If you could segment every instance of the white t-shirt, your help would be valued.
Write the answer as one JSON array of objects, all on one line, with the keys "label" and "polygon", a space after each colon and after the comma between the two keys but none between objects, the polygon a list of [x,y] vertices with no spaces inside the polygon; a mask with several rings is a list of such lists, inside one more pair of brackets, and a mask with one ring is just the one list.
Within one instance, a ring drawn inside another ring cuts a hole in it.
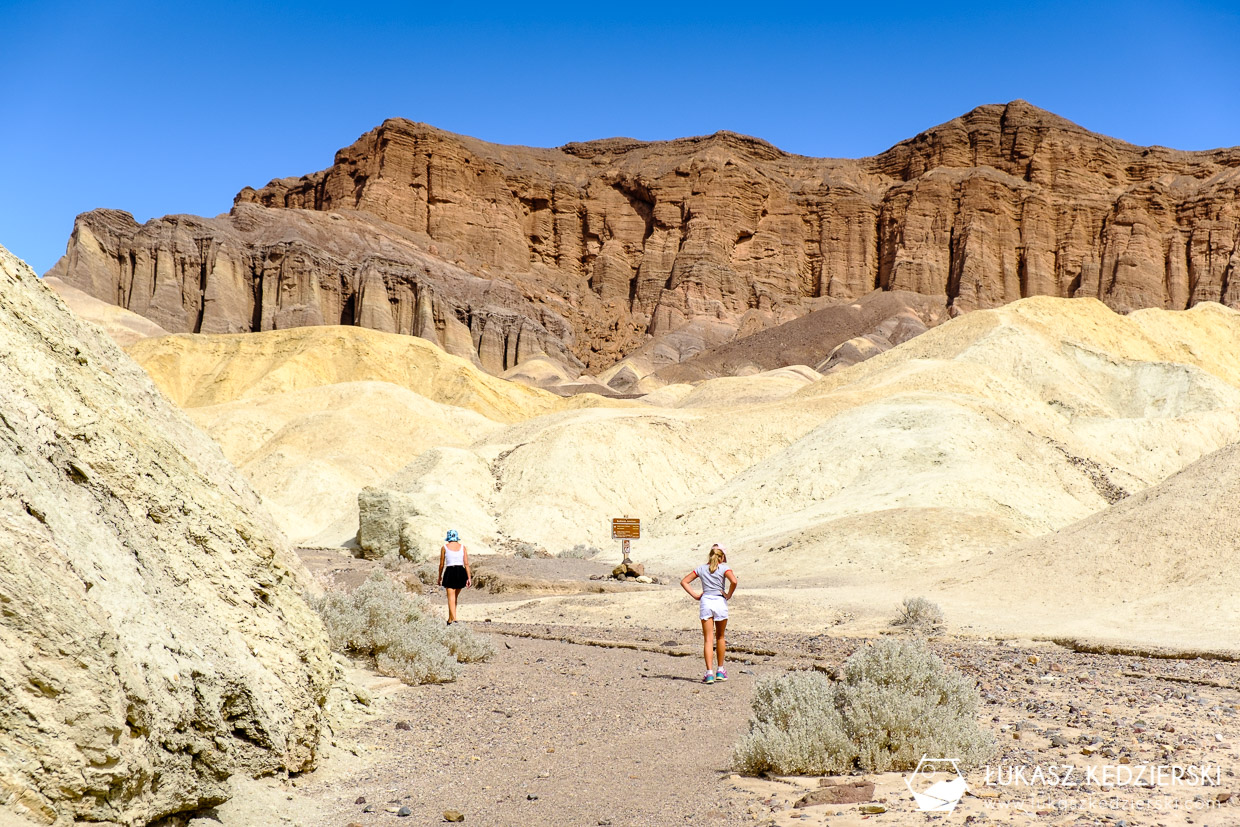
[{"label": "white t-shirt", "polygon": [[729,564],[721,562],[715,572],[710,572],[709,565],[705,563],[694,570],[702,584],[702,590],[703,597],[712,596],[724,596],[724,585],[726,581],[725,572],[731,569]]}]

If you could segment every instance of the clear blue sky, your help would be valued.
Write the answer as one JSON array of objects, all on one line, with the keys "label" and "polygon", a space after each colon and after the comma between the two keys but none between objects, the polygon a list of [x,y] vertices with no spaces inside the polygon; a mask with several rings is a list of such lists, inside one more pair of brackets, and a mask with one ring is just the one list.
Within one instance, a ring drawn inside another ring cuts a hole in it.
[{"label": "clear blue sky", "polygon": [[402,116],[494,142],[548,146],[615,135],[659,140],[726,129],[759,136],[793,153],[847,157],[869,155],[981,104],[1022,98],[1100,132],[1138,143],[1197,149],[1240,144],[1240,2],[1092,3],[871,3],[540,3],[270,3],[0,2],[0,242],[44,273],[63,252],[76,213],[99,207],[126,208],[142,221],[169,213],[220,214],[241,187],[324,168],[337,150],[387,117]]}]

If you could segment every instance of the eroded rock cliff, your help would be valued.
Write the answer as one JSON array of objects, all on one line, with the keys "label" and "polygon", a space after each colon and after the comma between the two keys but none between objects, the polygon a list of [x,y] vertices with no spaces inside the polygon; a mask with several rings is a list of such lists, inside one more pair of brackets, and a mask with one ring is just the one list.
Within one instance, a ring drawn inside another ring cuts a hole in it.
[{"label": "eroded rock cliff", "polygon": [[125,214],[101,210],[80,216],[66,256],[53,271],[67,282],[149,316],[170,330],[221,332],[341,321],[440,338],[471,350],[488,370],[506,369],[534,355],[570,353],[596,373],[642,344],[647,334],[664,334],[694,319],[714,319],[739,329],[784,322],[833,299],[853,299],[878,288],[932,295],[959,311],[997,306],[1027,295],[1098,297],[1119,311],[1142,307],[1183,308],[1204,300],[1240,305],[1235,273],[1240,232],[1240,149],[1188,152],[1132,145],[1093,133],[1022,101],[980,107],[868,159],[840,160],[792,156],[762,141],[730,133],[662,142],[610,139],[547,149],[498,146],[401,119],[388,120],[339,153],[328,170],[240,191],[231,216],[207,221],[177,215],[139,227]]},{"label": "eroded rock cliff", "polygon": [[160,394],[141,369],[98,328],[80,322],[28,268],[0,247],[0,588],[0,809],[46,824],[94,823],[134,825],[222,802],[230,775],[309,770],[314,766],[324,700],[334,674],[325,632],[316,614],[301,600],[305,572],[251,490],[214,444]]}]

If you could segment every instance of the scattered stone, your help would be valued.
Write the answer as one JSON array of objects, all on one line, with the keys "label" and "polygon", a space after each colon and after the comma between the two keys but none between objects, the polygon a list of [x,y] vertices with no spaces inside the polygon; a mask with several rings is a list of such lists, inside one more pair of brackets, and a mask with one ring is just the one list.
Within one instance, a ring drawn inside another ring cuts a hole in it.
[{"label": "scattered stone", "polygon": [[813,806],[865,803],[873,800],[875,784],[864,780],[824,778],[820,780],[820,788],[809,792],[792,805],[796,809]]},{"label": "scattered stone", "polygon": [[539,796],[535,794],[527,794],[527,800],[533,801],[538,800]]},{"label": "scattered stone", "polygon": [[612,578],[619,580],[636,580],[641,577],[645,576],[645,569],[643,564],[628,562],[617,565],[612,571]]},{"label": "scattered stone", "polygon": [[888,810],[884,805],[878,804],[868,804],[860,807],[859,810],[862,814],[879,814],[884,813]]},{"label": "scattered stone", "polygon": [[406,806],[401,806],[396,812],[397,817],[408,817],[412,815],[412,811],[410,807]]},{"label": "scattered stone", "polygon": [[372,813],[376,812],[376,806],[373,804],[368,804],[363,808],[362,813]]},{"label": "scattered stone", "polygon": [[367,799],[363,796],[359,796],[355,801],[355,805],[363,805],[367,803]]},{"label": "scattered stone", "polygon": [[464,822],[465,818],[464,814],[456,810],[447,810],[443,812],[443,817],[445,822]]},{"label": "scattered stone", "polygon": [[395,729],[402,731],[411,731],[412,727],[410,722],[406,720],[400,720],[395,725]]}]

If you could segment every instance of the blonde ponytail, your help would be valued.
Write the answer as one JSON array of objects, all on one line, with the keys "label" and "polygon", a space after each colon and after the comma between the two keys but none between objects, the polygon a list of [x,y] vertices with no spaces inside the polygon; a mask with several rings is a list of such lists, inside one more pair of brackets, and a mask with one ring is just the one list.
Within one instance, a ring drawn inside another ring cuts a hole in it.
[{"label": "blonde ponytail", "polygon": [[719,565],[723,560],[725,556],[723,550],[717,547],[715,547],[710,550],[708,558],[708,565],[709,571],[713,574],[717,570]]}]

